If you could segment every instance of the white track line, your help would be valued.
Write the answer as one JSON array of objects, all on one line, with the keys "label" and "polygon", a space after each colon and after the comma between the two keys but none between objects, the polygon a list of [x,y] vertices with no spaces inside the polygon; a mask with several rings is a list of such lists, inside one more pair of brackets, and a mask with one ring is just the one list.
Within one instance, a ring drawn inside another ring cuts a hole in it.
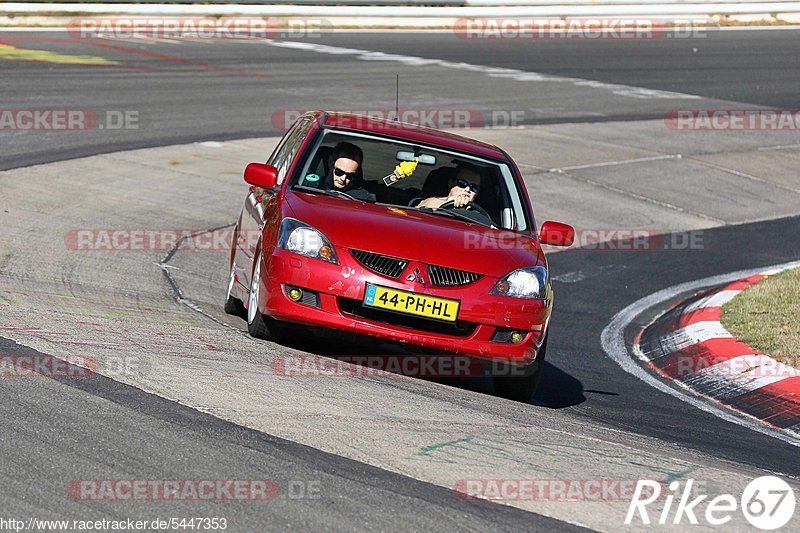
[{"label": "white track line", "polygon": [[273,40],[269,42],[270,46],[334,55],[350,55],[365,61],[392,61],[411,66],[432,66],[478,73],[489,77],[511,79],[517,81],[550,82],[569,83],[575,86],[588,87],[609,91],[616,95],[640,99],[701,99],[702,97],[695,95],[650,89],[577,78],[555,76],[516,69],[495,67],[458,62],[366,50],[325,45],[315,43]]},{"label": "white track line", "polygon": [[656,389],[672,396],[694,407],[724,420],[780,440],[796,447],[800,447],[800,440],[788,433],[768,427],[753,417],[713,405],[697,396],[692,389],[678,381],[672,381],[675,385],[691,393],[687,394],[662,382],[639,365],[631,355],[625,340],[624,332],[634,319],[645,311],[677,296],[682,293],[706,287],[728,283],[773,269],[786,269],[800,266],[800,260],[770,267],[761,268],[714,276],[673,286],[662,290],[638,300],[616,314],[601,334],[601,343],[605,353],[625,371]]},{"label": "white track line", "polygon": [[580,165],[560,167],[551,168],[546,170],[547,172],[556,173],[566,172],[576,170],[590,169],[631,164],[664,160],[682,159],[682,154],[665,154],[667,155],[662,155],[622,160],[618,160]]}]

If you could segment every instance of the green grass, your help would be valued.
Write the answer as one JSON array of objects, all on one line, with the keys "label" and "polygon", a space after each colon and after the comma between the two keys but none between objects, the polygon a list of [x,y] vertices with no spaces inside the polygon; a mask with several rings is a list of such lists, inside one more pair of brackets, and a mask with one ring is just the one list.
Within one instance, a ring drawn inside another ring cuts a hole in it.
[{"label": "green grass", "polygon": [[800,269],[794,269],[770,277],[744,291],[723,307],[722,323],[729,332],[754,348],[788,365],[799,367],[798,362],[800,358]]}]

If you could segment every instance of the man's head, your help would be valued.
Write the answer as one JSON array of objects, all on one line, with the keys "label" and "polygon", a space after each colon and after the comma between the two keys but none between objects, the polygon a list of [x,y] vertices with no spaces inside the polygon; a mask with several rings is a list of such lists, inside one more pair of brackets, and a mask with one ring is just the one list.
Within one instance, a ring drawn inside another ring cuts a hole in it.
[{"label": "man's head", "polygon": [[479,169],[474,165],[467,163],[460,163],[456,168],[454,175],[449,179],[448,184],[450,188],[449,196],[457,196],[465,194],[469,196],[469,202],[473,202],[479,191],[480,173]]},{"label": "man's head", "polygon": [[354,183],[360,181],[361,177],[361,166],[363,162],[363,153],[361,149],[352,143],[344,142],[339,142],[333,149],[331,154],[330,165],[332,176],[332,183],[334,188],[339,189],[344,189]]}]

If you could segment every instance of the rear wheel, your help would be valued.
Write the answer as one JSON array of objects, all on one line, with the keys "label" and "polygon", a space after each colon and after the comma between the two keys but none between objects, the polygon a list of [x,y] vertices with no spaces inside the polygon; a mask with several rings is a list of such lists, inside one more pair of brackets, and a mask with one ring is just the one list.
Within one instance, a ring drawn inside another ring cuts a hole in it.
[{"label": "rear wheel", "polygon": [[498,396],[508,399],[527,403],[532,399],[538,387],[544,361],[546,356],[547,340],[546,336],[535,361],[524,367],[518,368],[520,375],[508,376],[494,376],[493,381],[495,392]]},{"label": "rear wheel", "polygon": [[254,337],[271,340],[278,343],[284,342],[287,337],[287,328],[275,320],[265,316],[260,312],[259,305],[259,299],[261,284],[260,280],[261,260],[261,254],[259,250],[254,257],[254,269],[251,279],[250,290],[248,300],[247,312],[248,332]]}]

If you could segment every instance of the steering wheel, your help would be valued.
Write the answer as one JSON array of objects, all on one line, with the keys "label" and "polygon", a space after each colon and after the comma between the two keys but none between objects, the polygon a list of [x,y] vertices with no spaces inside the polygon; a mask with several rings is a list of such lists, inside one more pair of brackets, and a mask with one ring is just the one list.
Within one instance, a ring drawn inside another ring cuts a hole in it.
[{"label": "steering wheel", "polygon": [[458,208],[456,208],[453,200],[450,200],[438,207],[441,209],[471,209],[484,216],[491,221],[491,217],[486,210],[479,205],[471,202],[465,206]]}]

